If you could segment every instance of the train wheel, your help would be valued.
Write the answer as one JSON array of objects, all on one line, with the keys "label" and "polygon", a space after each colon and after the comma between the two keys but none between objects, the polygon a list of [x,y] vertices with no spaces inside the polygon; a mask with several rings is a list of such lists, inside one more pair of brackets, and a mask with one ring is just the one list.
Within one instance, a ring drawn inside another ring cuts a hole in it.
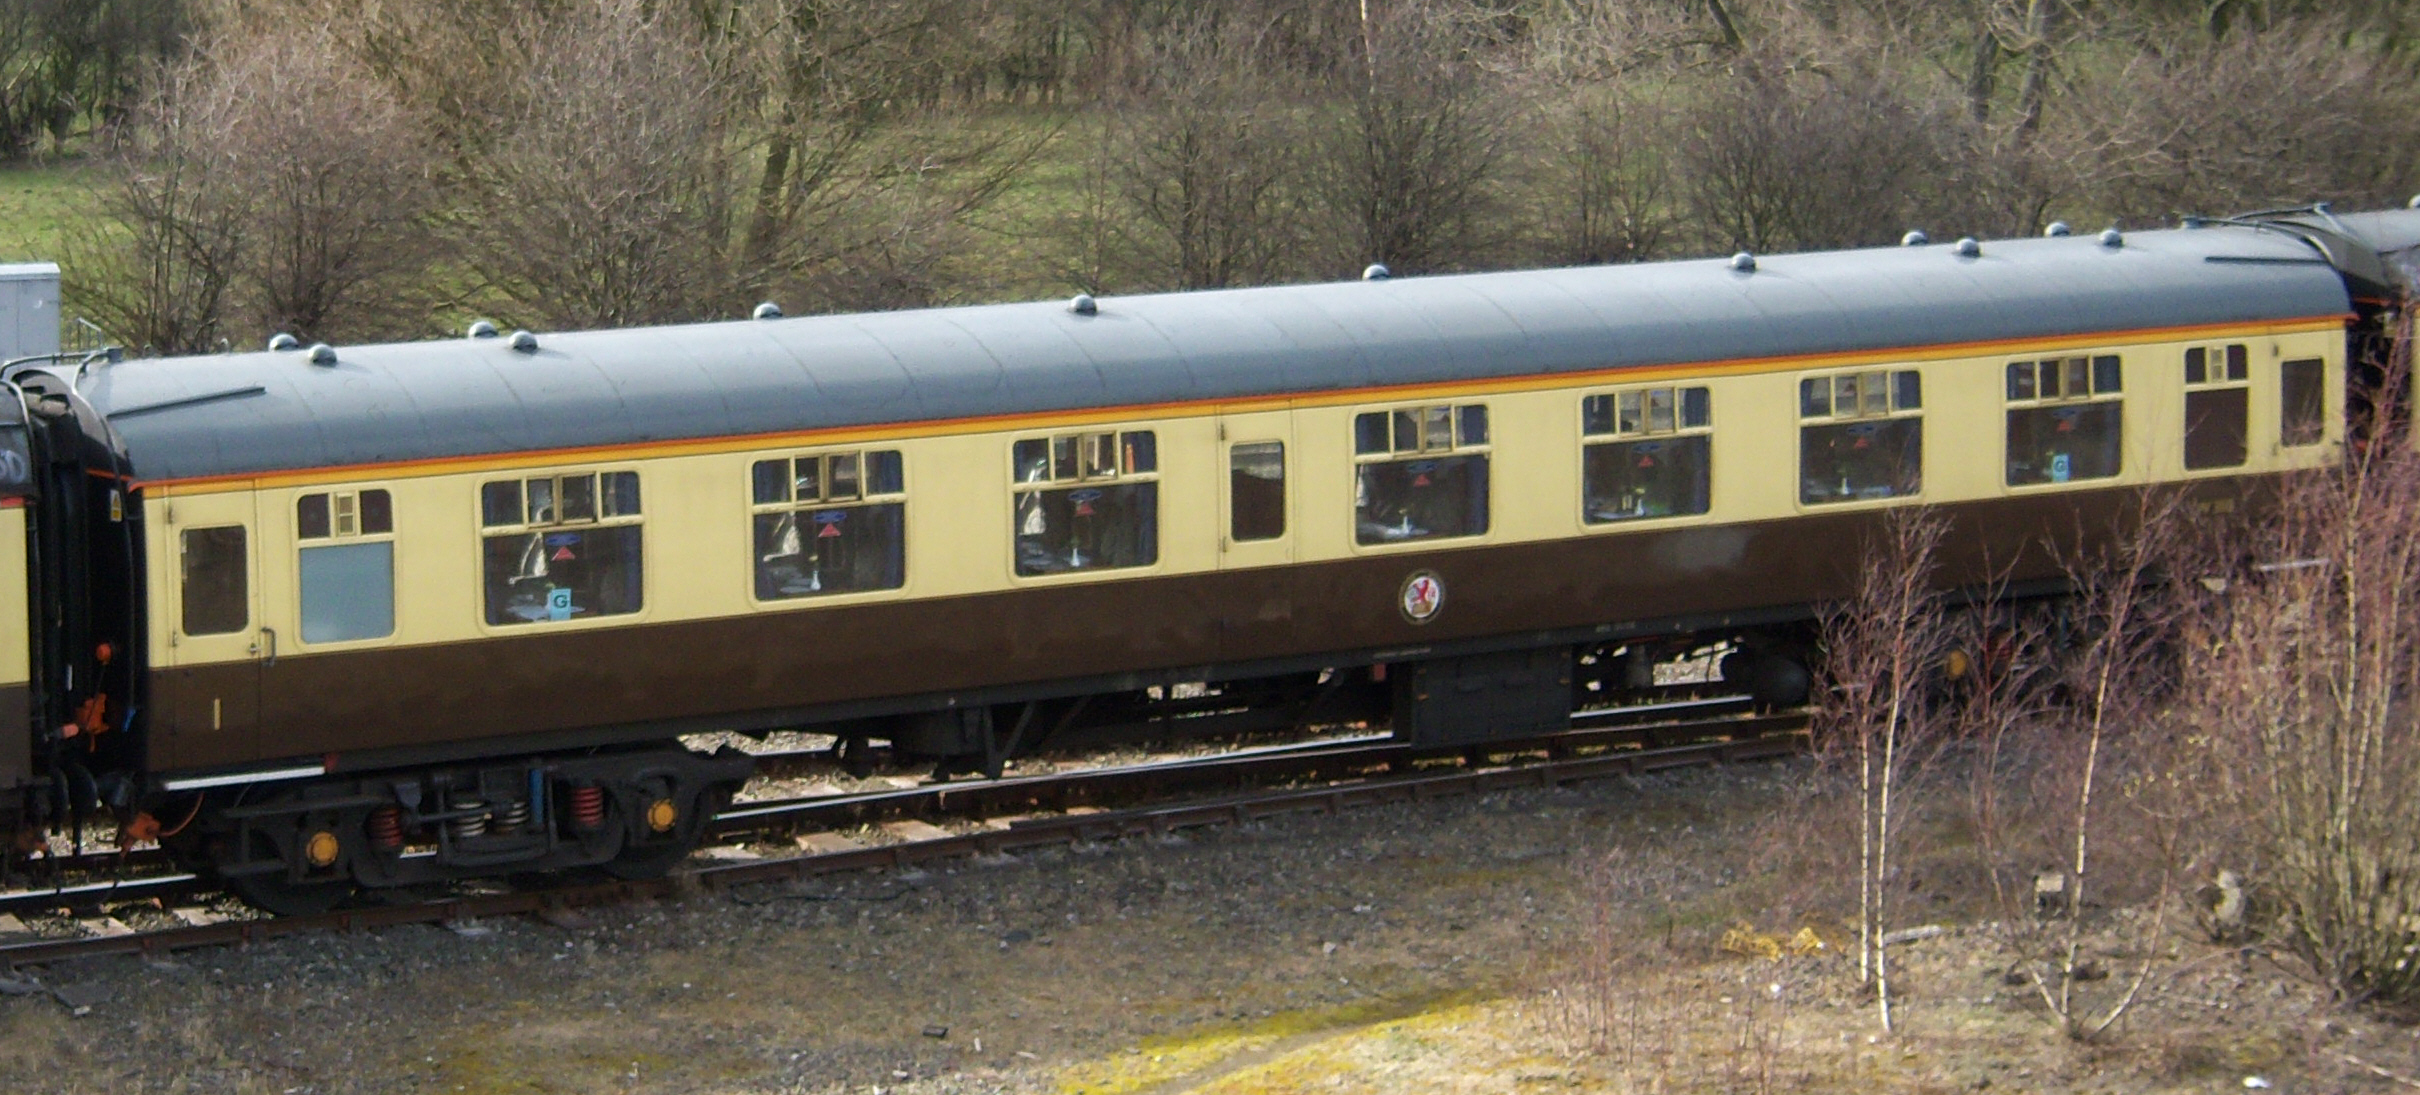
[{"label": "train wheel", "polygon": [[636,809],[624,819],[624,849],[602,866],[613,877],[633,881],[660,878],[689,857],[706,831],[708,821],[733,792],[727,787],[682,787],[651,781],[636,794],[622,796],[622,801],[636,804]]},{"label": "train wheel", "polygon": [[[214,825],[198,836],[170,842],[180,850],[172,854],[180,861],[192,863],[199,874],[216,875],[228,891],[249,904],[278,916],[309,916],[332,911],[358,892],[348,859],[359,847],[341,834],[358,832],[362,818],[340,812],[313,812],[266,820],[254,827]],[[241,865],[243,873],[224,873]],[[275,870],[259,869],[274,863]]]},{"label": "train wheel", "polygon": [[873,775],[877,767],[877,762],[872,745],[867,737],[852,735],[841,738],[834,746],[835,758],[845,772],[852,777],[862,779]]}]

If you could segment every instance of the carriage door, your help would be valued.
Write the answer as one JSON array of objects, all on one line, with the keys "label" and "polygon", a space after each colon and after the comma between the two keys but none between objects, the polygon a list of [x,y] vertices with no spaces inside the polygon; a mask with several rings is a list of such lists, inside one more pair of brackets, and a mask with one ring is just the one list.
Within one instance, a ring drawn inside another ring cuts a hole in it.
[{"label": "carriage door", "polygon": [[217,493],[167,498],[159,558],[168,579],[164,610],[168,640],[168,718],[174,736],[173,763],[180,768],[235,763],[256,759],[261,670],[276,659],[280,637],[262,617],[259,529],[250,482],[241,482]]},{"label": "carriage door", "polygon": [[1279,565],[1293,561],[1298,522],[1294,514],[1299,490],[1291,411],[1223,415],[1219,421],[1220,468],[1219,567],[1225,574],[1221,644],[1228,657],[1274,652],[1293,646],[1295,595],[1292,568]]}]

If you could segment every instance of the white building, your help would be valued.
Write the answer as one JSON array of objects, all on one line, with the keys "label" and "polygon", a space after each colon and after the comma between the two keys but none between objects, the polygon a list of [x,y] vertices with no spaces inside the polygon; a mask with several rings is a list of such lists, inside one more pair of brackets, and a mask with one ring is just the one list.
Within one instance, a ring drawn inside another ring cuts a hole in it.
[{"label": "white building", "polygon": [[54,263],[0,264],[0,361],[57,353],[61,347],[60,288],[60,268]]}]

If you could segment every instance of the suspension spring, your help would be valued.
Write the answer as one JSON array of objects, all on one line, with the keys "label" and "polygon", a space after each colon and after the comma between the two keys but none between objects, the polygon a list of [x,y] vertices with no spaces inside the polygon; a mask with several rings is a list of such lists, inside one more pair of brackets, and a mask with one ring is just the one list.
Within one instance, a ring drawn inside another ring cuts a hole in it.
[{"label": "suspension spring", "polygon": [[603,787],[593,784],[581,784],[571,787],[568,798],[569,814],[575,827],[584,830],[593,830],[603,825],[605,818],[605,793]]},{"label": "suspension spring", "polygon": [[528,823],[531,812],[530,803],[524,799],[500,803],[493,812],[492,831],[500,834],[517,832]]},{"label": "suspension spring", "polygon": [[472,796],[457,796],[450,801],[449,810],[463,815],[450,818],[447,823],[449,834],[457,841],[484,836],[488,827],[489,817],[485,810],[487,804],[482,800]]},{"label": "suspension spring", "polygon": [[400,849],[404,843],[404,832],[401,811],[393,807],[383,807],[373,812],[368,819],[367,830],[372,846],[384,850]]}]

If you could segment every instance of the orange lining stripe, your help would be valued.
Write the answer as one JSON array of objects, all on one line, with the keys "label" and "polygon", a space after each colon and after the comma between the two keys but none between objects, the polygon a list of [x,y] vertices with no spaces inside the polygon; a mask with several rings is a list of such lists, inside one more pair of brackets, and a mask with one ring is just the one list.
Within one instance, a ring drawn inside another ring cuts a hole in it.
[{"label": "orange lining stripe", "polygon": [[1994,340],[1875,351],[1860,351],[1608,368],[1474,380],[1411,382],[1326,392],[1294,393],[923,420],[883,425],[848,425],[803,430],[489,454],[474,454],[298,470],[138,481],[135,486],[160,497],[210,493],[213,486],[309,486],[365,480],[421,477],[484,470],[513,470],[571,463],[624,461],[930,437],[1025,427],[1034,429],[1198,415],[1337,406],[1406,399],[1512,393],[1681,376],[1731,376],[1884,363],[1908,363],[1988,356],[2020,349],[2028,353],[2187,340],[2219,336],[2252,337],[2343,329],[2354,317],[2348,313],[2244,324],[2208,324],[2062,336],[2048,339]]}]

